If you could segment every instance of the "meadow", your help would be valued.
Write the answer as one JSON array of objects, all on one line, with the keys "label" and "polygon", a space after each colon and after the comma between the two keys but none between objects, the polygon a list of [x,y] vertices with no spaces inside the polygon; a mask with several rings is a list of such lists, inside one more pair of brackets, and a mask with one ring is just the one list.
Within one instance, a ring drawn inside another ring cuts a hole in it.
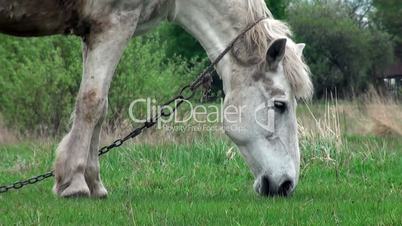
[{"label": "meadow", "polygon": [[[154,136],[163,136],[155,131],[145,135],[144,139],[154,138],[148,142],[137,140],[103,157],[101,163],[103,180],[109,191],[109,197],[103,200],[83,199],[59,199],[51,193],[52,180],[0,195],[0,225],[402,225],[402,138],[392,135],[382,136],[366,134],[362,135],[348,135],[346,132],[336,136],[336,129],[330,130],[326,128],[327,133],[308,132],[307,126],[302,127],[300,144],[302,155],[301,177],[296,192],[289,198],[277,197],[260,197],[252,189],[253,177],[234,145],[222,134],[210,133],[196,134],[176,135],[184,139],[179,140],[168,138],[164,139]],[[44,172],[52,167],[56,141],[36,142],[25,141],[14,144],[4,144],[0,146],[0,184],[28,177]],[[330,121],[315,118],[317,125]],[[306,107],[301,106],[300,113],[309,112]],[[320,109],[316,106],[311,109]]]},{"label": "meadow", "polygon": [[[17,225],[402,225],[402,104],[368,90],[371,83],[383,88],[376,75],[392,63],[392,58],[401,58],[402,43],[399,0],[347,1],[300,1],[276,0],[266,2],[275,17],[285,21],[293,28],[295,41],[308,44],[304,54],[311,69],[315,92],[313,104],[300,101],[298,111],[300,147],[302,156],[300,182],[292,197],[260,197],[252,189],[254,179],[236,147],[214,124],[208,131],[190,130],[198,125],[191,121],[180,127],[169,124],[174,130],[150,130],[136,139],[104,156],[101,161],[101,175],[109,194],[108,199],[61,199],[52,194],[53,179],[0,195],[0,226]],[[69,128],[82,73],[81,40],[77,37],[17,38],[0,34],[0,186],[12,182],[46,172],[52,168],[57,144]],[[159,103],[175,95],[180,88],[192,81],[208,62],[206,54],[197,41],[176,25],[163,23],[154,32],[136,39],[128,46],[116,71],[109,95],[109,108],[101,142],[105,145],[126,134],[131,127],[128,111],[131,102],[143,97],[155,99]],[[332,92],[345,100],[334,100],[327,92]],[[189,109],[183,106],[179,113],[184,117]],[[136,114],[144,115],[145,107],[136,109]],[[197,94],[194,100],[201,100],[201,94]],[[401,96],[402,90],[392,91]]]}]

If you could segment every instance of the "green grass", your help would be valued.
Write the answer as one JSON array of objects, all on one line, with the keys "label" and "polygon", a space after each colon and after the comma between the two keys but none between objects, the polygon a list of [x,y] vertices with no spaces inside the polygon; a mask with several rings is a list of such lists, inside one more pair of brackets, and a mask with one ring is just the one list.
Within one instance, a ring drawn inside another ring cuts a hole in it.
[{"label": "green grass", "polygon": [[[101,200],[81,199],[66,200],[55,197],[51,192],[52,180],[16,191],[0,195],[0,225],[108,225],[112,224],[121,225],[272,225],[402,225],[402,142],[401,138],[345,137],[342,147],[335,149],[331,142],[302,140],[301,145],[303,153],[302,175],[295,194],[289,198],[266,198],[257,196],[252,189],[253,179],[248,168],[238,154],[231,160],[227,160],[225,152],[233,145],[228,142],[209,139],[190,145],[168,145],[160,146],[132,145],[112,152],[102,159],[102,178],[109,191],[109,199]],[[52,164],[54,146],[22,144],[20,145],[0,146],[0,184],[26,177],[48,170]],[[333,160],[325,160],[325,153],[329,153]]]}]

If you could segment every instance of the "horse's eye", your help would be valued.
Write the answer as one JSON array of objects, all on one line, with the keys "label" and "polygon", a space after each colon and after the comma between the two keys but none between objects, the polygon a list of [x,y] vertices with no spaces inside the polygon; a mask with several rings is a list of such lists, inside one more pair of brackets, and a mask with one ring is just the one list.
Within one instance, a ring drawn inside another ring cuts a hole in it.
[{"label": "horse's eye", "polygon": [[275,108],[278,112],[283,113],[286,111],[287,107],[286,103],[284,102],[279,101],[275,101],[274,104]]}]

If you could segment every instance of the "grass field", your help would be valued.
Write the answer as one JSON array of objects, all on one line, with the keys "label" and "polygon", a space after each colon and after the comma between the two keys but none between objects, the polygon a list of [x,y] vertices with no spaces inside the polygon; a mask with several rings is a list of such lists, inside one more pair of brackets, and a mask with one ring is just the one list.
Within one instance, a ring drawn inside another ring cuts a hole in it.
[{"label": "grass field", "polygon": [[[252,189],[253,178],[241,157],[237,154],[232,158],[228,158],[226,153],[233,145],[226,140],[218,140],[212,137],[201,138],[198,143],[178,145],[139,145],[131,144],[109,154],[102,159],[102,174],[104,182],[109,191],[109,199],[101,200],[84,199],[76,200],[66,200],[55,197],[51,192],[52,180],[16,191],[0,195],[0,225],[138,225],[269,225],[273,224],[286,225],[402,225],[402,140],[398,138],[385,138],[349,136],[343,138],[342,144],[336,148],[333,142],[317,139],[310,141],[305,139],[301,141],[303,157],[300,184],[291,198],[266,198],[257,196]],[[54,157],[52,145],[19,144],[0,146],[0,184],[26,177],[48,170],[51,166]]]}]

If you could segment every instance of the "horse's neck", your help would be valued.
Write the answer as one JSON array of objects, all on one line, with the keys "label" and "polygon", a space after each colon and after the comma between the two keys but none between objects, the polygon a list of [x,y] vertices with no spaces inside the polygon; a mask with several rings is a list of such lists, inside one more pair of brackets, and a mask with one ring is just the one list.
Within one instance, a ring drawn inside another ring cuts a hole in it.
[{"label": "horse's neck", "polygon": [[[185,29],[194,37],[198,40],[206,51],[210,59],[213,60],[218,56],[246,25],[242,16],[243,15],[230,15],[235,13],[233,2],[238,4],[239,0],[206,0],[202,1],[198,0],[176,0],[175,15],[172,19]],[[229,88],[231,69],[230,59],[227,55],[217,66],[217,70],[223,80],[225,92]]]}]

